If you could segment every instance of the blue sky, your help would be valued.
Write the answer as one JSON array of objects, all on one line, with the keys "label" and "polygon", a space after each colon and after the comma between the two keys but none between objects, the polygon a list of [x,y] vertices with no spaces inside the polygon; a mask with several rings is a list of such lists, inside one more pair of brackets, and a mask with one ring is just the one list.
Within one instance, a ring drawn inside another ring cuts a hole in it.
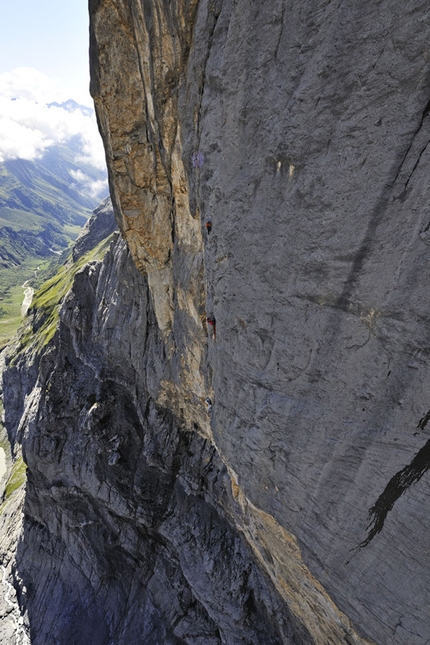
[{"label": "blue sky", "polygon": [[64,98],[73,98],[82,104],[93,106],[88,90],[89,81],[88,60],[88,0],[0,0],[0,73],[10,72],[19,67],[34,68],[54,81],[58,90]]}]

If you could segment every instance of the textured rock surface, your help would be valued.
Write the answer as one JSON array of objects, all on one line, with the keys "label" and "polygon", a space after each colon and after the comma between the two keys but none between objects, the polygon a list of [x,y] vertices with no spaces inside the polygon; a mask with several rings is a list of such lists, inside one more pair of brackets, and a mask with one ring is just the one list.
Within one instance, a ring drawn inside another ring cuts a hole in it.
[{"label": "textured rock surface", "polygon": [[[11,389],[27,401],[21,427],[28,471],[24,529],[17,555],[19,577],[27,592],[20,596],[22,612],[28,613],[32,643],[106,643],[110,642],[181,643],[314,642],[290,610],[280,603],[275,587],[259,569],[251,549],[241,533],[241,524],[246,522],[245,531],[258,532],[264,519],[243,509],[239,491],[232,488],[228,471],[211,443],[199,434],[179,430],[171,412],[156,405],[150,390],[157,390],[164,366],[160,360],[164,348],[150,306],[146,279],[136,271],[123,241],[118,241],[102,263],[91,263],[77,275],[73,288],[63,306],[56,347],[42,357],[37,381],[26,395],[16,377],[24,372],[11,370],[5,374],[5,399]],[[332,627],[340,632],[351,633],[347,619],[337,614],[340,624]],[[333,609],[321,590],[316,588],[330,613]],[[309,575],[308,588],[316,585]]]},{"label": "textured rock surface", "polygon": [[24,490],[20,489],[6,504],[2,505],[0,517],[0,554],[1,558],[0,571],[0,642],[9,645],[30,645],[28,620],[19,602],[16,590],[21,588],[22,582],[16,574],[16,553],[18,541],[22,535],[23,523],[22,509],[24,500]]},{"label": "textured rock surface", "polygon": [[[119,239],[102,263],[92,263],[79,273],[62,310],[59,332],[39,363],[21,355],[5,373],[6,419],[10,435],[21,441],[29,469],[23,535],[17,554],[17,574],[28,593],[19,595],[35,645],[82,643],[209,644],[252,643],[424,645],[430,641],[428,536],[430,528],[429,349],[429,182],[430,98],[428,5],[422,1],[361,3],[354,1],[277,1],[269,8],[256,0],[180,1],[90,0],[92,89],[106,149],[114,211],[131,253]],[[209,315],[216,317],[216,340],[204,322]],[[210,417],[204,408],[207,395],[213,403]]]},{"label": "textured rock surface", "polygon": [[[0,476],[0,613],[0,642],[9,645],[29,645],[29,628],[28,621],[20,606],[15,588],[20,589],[20,583],[15,569],[17,544],[22,533],[23,520],[24,486],[16,486],[11,493],[8,488],[13,477],[13,461],[5,429],[0,419],[0,442],[4,456],[4,469]],[[0,355],[0,374],[4,368],[4,351]]]}]

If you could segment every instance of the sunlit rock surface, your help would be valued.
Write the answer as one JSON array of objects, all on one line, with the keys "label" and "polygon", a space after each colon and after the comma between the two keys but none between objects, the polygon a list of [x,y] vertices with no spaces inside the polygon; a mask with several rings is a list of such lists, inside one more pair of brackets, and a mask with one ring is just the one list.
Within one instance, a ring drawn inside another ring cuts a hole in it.
[{"label": "sunlit rock surface", "polygon": [[409,2],[277,2],[270,6],[255,0],[184,1],[90,0],[92,89],[107,156],[113,205],[121,234],[102,261],[91,263],[78,274],[61,310],[59,331],[37,364],[21,356],[4,375],[7,431],[22,444],[28,468],[23,534],[17,553],[17,586],[24,585],[27,593],[18,595],[36,645],[96,644],[329,644],[425,645],[430,639],[428,534],[430,530],[429,468],[430,464],[429,301],[429,181],[430,99],[428,6],[417,0]]}]

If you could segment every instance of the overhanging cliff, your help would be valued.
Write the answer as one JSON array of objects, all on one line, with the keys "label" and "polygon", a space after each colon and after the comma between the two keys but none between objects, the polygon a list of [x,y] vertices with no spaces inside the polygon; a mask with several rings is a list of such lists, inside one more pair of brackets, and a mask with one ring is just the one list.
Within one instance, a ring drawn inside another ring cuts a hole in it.
[{"label": "overhanging cliff", "polygon": [[[23,538],[17,553],[17,586],[27,590],[20,598],[36,645],[83,643],[208,644],[365,644],[423,645],[430,640],[428,562],[429,507],[430,309],[428,296],[430,89],[429,10],[425,2],[378,2],[366,7],[356,1],[258,3],[253,0],[186,1],[90,0],[92,91],[106,151],[114,209],[124,240],[118,239],[104,258],[79,272],[61,310],[59,328],[35,370],[24,354],[5,374],[5,398],[10,404],[9,433],[22,441],[28,471]],[[14,403],[25,400],[23,416]]]}]

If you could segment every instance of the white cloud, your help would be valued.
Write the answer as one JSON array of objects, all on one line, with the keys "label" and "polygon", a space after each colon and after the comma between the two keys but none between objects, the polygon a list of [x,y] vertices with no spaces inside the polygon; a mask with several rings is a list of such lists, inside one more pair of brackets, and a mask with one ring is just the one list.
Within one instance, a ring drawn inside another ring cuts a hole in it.
[{"label": "white cloud", "polygon": [[107,179],[105,180],[93,181],[90,177],[80,170],[75,171],[73,169],[70,174],[77,184],[81,192],[86,195],[90,194],[92,197],[100,199],[104,198],[108,193],[108,183]]},{"label": "white cloud", "polygon": [[105,167],[105,156],[94,113],[90,115],[79,110],[68,110],[58,106],[48,107],[48,103],[61,103],[68,99],[57,88],[56,83],[36,70],[29,68],[18,68],[12,72],[0,74],[0,161],[17,158],[30,159],[40,158],[48,147],[54,144],[67,143],[72,137],[79,136],[82,144],[82,153],[77,161],[83,161],[101,169]]},{"label": "white cloud", "polygon": [[19,67],[10,72],[5,72],[0,75],[0,95],[8,99],[19,98],[40,103],[47,103],[55,101],[63,102],[69,98],[60,91],[56,82],[47,76],[35,69],[27,67]]}]

